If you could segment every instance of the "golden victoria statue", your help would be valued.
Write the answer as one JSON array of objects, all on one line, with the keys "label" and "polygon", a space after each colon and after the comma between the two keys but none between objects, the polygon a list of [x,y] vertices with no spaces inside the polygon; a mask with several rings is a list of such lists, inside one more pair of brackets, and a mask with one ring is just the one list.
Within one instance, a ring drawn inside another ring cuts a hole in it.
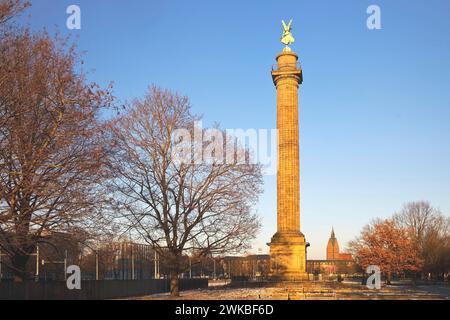
[{"label": "golden victoria statue", "polygon": [[289,45],[295,42],[295,40],[291,32],[291,28],[293,20],[292,18],[287,26],[284,20],[282,20],[283,30],[284,28],[283,34],[281,38],[281,42],[286,46],[283,51],[288,52],[292,51],[291,50],[289,47]]}]

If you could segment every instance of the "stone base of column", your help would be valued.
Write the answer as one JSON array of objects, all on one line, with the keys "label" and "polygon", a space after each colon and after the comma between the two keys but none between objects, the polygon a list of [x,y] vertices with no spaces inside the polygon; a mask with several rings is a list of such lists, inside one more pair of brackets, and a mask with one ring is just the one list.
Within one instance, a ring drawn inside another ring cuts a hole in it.
[{"label": "stone base of column", "polygon": [[269,244],[270,248],[270,272],[269,276],[274,280],[285,281],[301,281],[309,279],[306,270],[306,243],[304,235],[300,232],[277,232],[272,238]]}]

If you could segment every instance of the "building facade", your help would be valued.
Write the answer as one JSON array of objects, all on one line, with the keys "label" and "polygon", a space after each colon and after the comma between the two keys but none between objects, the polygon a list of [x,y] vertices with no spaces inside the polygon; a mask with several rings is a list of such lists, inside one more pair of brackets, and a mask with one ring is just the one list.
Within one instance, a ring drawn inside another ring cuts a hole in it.
[{"label": "building facade", "polygon": [[326,259],[330,261],[341,260],[346,261],[350,261],[353,259],[352,258],[351,254],[345,253],[341,253],[340,250],[337,238],[335,237],[334,228],[333,228],[331,232],[331,235],[328,241],[326,255]]},{"label": "building facade", "polygon": [[344,274],[352,274],[356,272],[356,265],[351,255],[352,254],[340,252],[339,244],[337,239],[335,235],[334,228],[332,228],[331,234],[327,244],[326,253],[326,260],[307,260],[307,267],[308,273],[316,275],[321,274],[325,275]]}]

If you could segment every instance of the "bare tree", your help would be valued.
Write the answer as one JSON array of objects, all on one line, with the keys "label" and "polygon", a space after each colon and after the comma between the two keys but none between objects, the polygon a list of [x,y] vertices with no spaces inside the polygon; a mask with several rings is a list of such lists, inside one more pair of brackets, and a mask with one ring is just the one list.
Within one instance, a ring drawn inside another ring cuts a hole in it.
[{"label": "bare tree", "polygon": [[424,261],[423,272],[438,275],[441,277],[446,273],[450,272],[450,219],[444,216],[439,210],[435,208],[427,201],[419,201],[405,204],[401,212],[394,215],[395,221],[401,226],[412,229],[415,241],[421,257]]},{"label": "bare tree", "polygon": [[[175,159],[173,152],[175,141],[172,136],[177,129],[184,129],[194,133],[194,122],[200,118],[191,113],[188,98],[153,87],[143,100],[138,100],[121,116],[112,125],[114,154],[111,167],[114,178],[111,182],[112,203],[116,211],[125,219],[130,232],[137,234],[154,247],[170,263],[171,295],[179,295],[178,276],[184,270],[183,255],[194,251],[200,255],[208,255],[241,250],[248,247],[250,240],[254,238],[260,226],[259,219],[253,214],[251,209],[261,190],[261,166],[235,162],[228,164],[219,161],[179,163]],[[242,145],[224,152],[249,154]]]},{"label": "bare tree", "polygon": [[433,222],[436,215],[439,214],[438,210],[431,206],[430,202],[422,201],[417,202],[412,202],[405,204],[401,212],[394,215],[394,220],[404,226],[411,228],[414,232],[414,236],[416,240],[420,243],[423,239],[427,229]]},{"label": "bare tree", "polygon": [[32,35],[27,29],[7,36],[0,40],[0,189],[0,249],[9,256],[12,263],[11,268],[18,282],[26,278],[25,266],[37,243],[45,240],[47,235],[53,232],[72,232],[81,226],[86,227],[98,211],[98,206],[101,201],[101,190],[96,186],[104,177],[104,161],[107,152],[101,139],[101,126],[98,119],[101,108],[110,104],[111,96],[108,90],[102,90],[94,84],[86,84],[84,75],[76,72],[79,60],[74,47],[68,47],[64,41],[51,38],[45,33]]},{"label": "bare tree", "polygon": [[450,218],[440,215],[433,218],[433,223],[427,230],[421,244],[422,250],[421,254],[425,262],[424,265],[423,272],[426,274],[441,280],[450,273]]}]

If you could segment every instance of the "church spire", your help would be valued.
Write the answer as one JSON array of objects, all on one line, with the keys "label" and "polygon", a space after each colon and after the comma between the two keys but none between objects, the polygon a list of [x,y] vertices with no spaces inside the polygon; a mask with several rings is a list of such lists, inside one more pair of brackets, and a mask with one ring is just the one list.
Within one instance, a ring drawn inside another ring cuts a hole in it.
[{"label": "church spire", "polygon": [[335,236],[334,227],[332,227],[332,229],[330,237],[328,241],[327,250],[327,260],[339,260],[340,254],[339,246],[338,241]]}]

